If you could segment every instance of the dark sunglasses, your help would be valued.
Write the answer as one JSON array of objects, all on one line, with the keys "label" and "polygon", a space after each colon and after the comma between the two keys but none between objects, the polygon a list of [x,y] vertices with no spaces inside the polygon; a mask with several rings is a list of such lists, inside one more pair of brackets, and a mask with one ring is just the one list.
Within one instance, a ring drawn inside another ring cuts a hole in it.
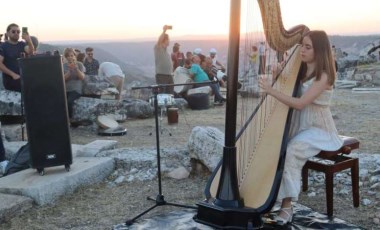
[{"label": "dark sunglasses", "polygon": [[15,34],[15,33],[19,34],[20,32],[20,30],[11,30],[11,33]]}]

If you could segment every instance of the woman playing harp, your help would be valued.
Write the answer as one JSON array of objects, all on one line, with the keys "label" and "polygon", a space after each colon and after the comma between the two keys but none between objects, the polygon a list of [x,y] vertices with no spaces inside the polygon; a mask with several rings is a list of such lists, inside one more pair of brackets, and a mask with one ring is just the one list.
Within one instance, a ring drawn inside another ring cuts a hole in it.
[{"label": "woman playing harp", "polygon": [[[254,98],[249,102],[243,102],[241,106],[247,107],[239,111],[237,107],[237,92],[236,85],[238,73],[251,73],[256,71],[239,71],[240,7],[240,0],[232,0],[231,5],[228,69],[228,74],[231,78],[228,83],[226,114],[225,143],[223,150],[223,158],[219,166],[213,173],[205,189],[206,201],[198,203],[198,211],[194,219],[198,222],[219,228],[231,228],[243,229],[252,227],[259,228],[263,226],[262,215],[270,211],[275,202],[280,186],[285,159],[292,110],[284,104],[279,102],[273,97],[263,95],[259,98]],[[271,86],[283,94],[296,96],[297,88],[296,80],[301,66],[300,49],[299,44],[308,28],[302,25],[285,31],[282,23],[281,14],[278,0],[258,0],[260,8],[265,36],[265,44],[269,45],[266,63],[270,63],[276,51],[279,55],[289,51],[290,56],[286,62],[287,64],[278,76],[273,76],[274,82]],[[255,87],[257,86],[257,75],[247,76],[248,83]],[[241,115],[241,125],[236,124],[237,112]],[[270,76],[267,66],[263,66],[263,74]],[[263,41],[263,36],[258,39],[253,39],[255,43]],[[246,46],[251,48],[250,42],[245,39]],[[256,9],[254,6],[248,9]]]},{"label": "woman playing harp", "polygon": [[338,135],[330,110],[329,105],[332,96],[335,79],[335,68],[329,41],[327,35],[324,31],[310,31],[303,38],[300,52],[302,63],[300,97],[293,97],[286,95],[275,89],[271,85],[266,79],[262,78],[259,83],[260,87],[268,94],[288,106],[297,110],[293,116],[293,123],[291,129],[291,138],[287,146],[286,156],[283,174],[280,187],[277,198],[282,202],[280,211],[276,219],[284,224],[292,221],[293,212],[291,201],[297,201],[300,191],[301,171],[308,158],[316,155],[322,150],[334,151],[340,148],[343,142]]}]

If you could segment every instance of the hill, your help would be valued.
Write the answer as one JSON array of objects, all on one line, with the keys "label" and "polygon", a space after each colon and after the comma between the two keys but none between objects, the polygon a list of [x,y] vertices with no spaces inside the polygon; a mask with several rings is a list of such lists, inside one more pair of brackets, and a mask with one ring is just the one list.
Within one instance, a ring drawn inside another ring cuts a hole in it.
[{"label": "hill", "polygon": [[[145,73],[138,65],[130,64],[119,57],[110,52],[105,49],[99,48],[93,46],[96,50],[95,58],[99,60],[100,63],[106,61],[117,63],[122,69],[126,76],[127,82],[138,81],[144,84],[150,84],[153,82],[153,78]],[[40,44],[37,51],[43,52],[57,50],[63,55],[63,50],[67,47],[73,47],[73,45],[58,45]],[[86,47],[91,46],[89,45],[80,44],[82,45],[75,45],[74,47],[84,52]]]},{"label": "hill", "polygon": [[[74,43],[61,44],[53,46],[48,44],[42,44],[38,49],[42,51],[58,49],[61,53],[65,47],[74,47],[84,51],[86,47],[90,46],[94,48],[95,56],[100,62],[109,61],[119,64],[127,75],[128,82],[136,80],[140,81],[143,83],[154,83],[154,57],[153,48],[155,44],[155,41],[127,41],[125,42],[119,41],[113,42],[93,42],[72,44]],[[171,44],[168,51],[171,52],[172,45],[177,41],[181,46],[181,52],[192,51],[196,48],[201,48],[204,54],[208,54],[209,48],[216,48],[218,51],[218,59],[223,63],[227,63],[228,43],[228,39],[219,37],[214,39],[187,39],[181,38],[170,40]],[[331,44],[347,53],[359,54],[361,50],[367,47],[372,42],[380,39],[380,35],[354,36],[344,36],[334,35],[330,37]],[[241,46],[245,45],[244,39],[242,39]]]}]

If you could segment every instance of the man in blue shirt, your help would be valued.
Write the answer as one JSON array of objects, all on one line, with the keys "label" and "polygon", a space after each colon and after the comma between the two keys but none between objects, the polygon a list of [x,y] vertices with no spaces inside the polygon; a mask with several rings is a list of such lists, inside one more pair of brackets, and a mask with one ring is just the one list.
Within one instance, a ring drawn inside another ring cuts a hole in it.
[{"label": "man in blue shirt", "polygon": [[26,41],[19,41],[20,35],[20,29],[17,24],[11,23],[7,28],[6,32],[8,40],[0,44],[0,69],[3,73],[3,84],[5,89],[15,91],[21,92],[21,85],[19,65],[17,59],[22,57],[22,54],[31,55],[34,51],[34,47],[31,38],[27,32],[22,33],[22,38]]}]

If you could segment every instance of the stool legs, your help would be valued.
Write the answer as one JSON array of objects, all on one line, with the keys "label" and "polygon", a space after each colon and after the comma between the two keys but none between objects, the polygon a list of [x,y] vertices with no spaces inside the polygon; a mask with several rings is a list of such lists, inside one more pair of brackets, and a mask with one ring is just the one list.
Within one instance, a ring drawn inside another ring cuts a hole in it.
[{"label": "stool legs", "polygon": [[333,165],[325,165],[318,162],[308,161],[305,165],[302,170],[302,189],[304,192],[308,190],[308,169],[316,170],[325,174],[326,203],[327,209],[327,214],[330,219],[333,215],[333,193],[334,185],[333,181],[334,173],[339,172],[346,169],[351,169],[352,194],[353,198],[353,203],[354,207],[358,207],[360,202],[359,197],[359,162],[357,158],[347,158],[345,161],[337,162]]},{"label": "stool legs", "polygon": [[354,159],[353,165],[351,169],[352,188],[353,198],[354,207],[359,207],[359,164],[358,159]]},{"label": "stool legs", "polygon": [[302,170],[302,191],[304,191],[304,192],[308,190],[308,170],[307,166],[304,166]]},{"label": "stool legs", "polygon": [[326,191],[326,195],[327,213],[328,217],[331,218],[333,215],[333,177],[334,173],[332,171],[328,170],[325,174],[326,178],[325,179]]}]

